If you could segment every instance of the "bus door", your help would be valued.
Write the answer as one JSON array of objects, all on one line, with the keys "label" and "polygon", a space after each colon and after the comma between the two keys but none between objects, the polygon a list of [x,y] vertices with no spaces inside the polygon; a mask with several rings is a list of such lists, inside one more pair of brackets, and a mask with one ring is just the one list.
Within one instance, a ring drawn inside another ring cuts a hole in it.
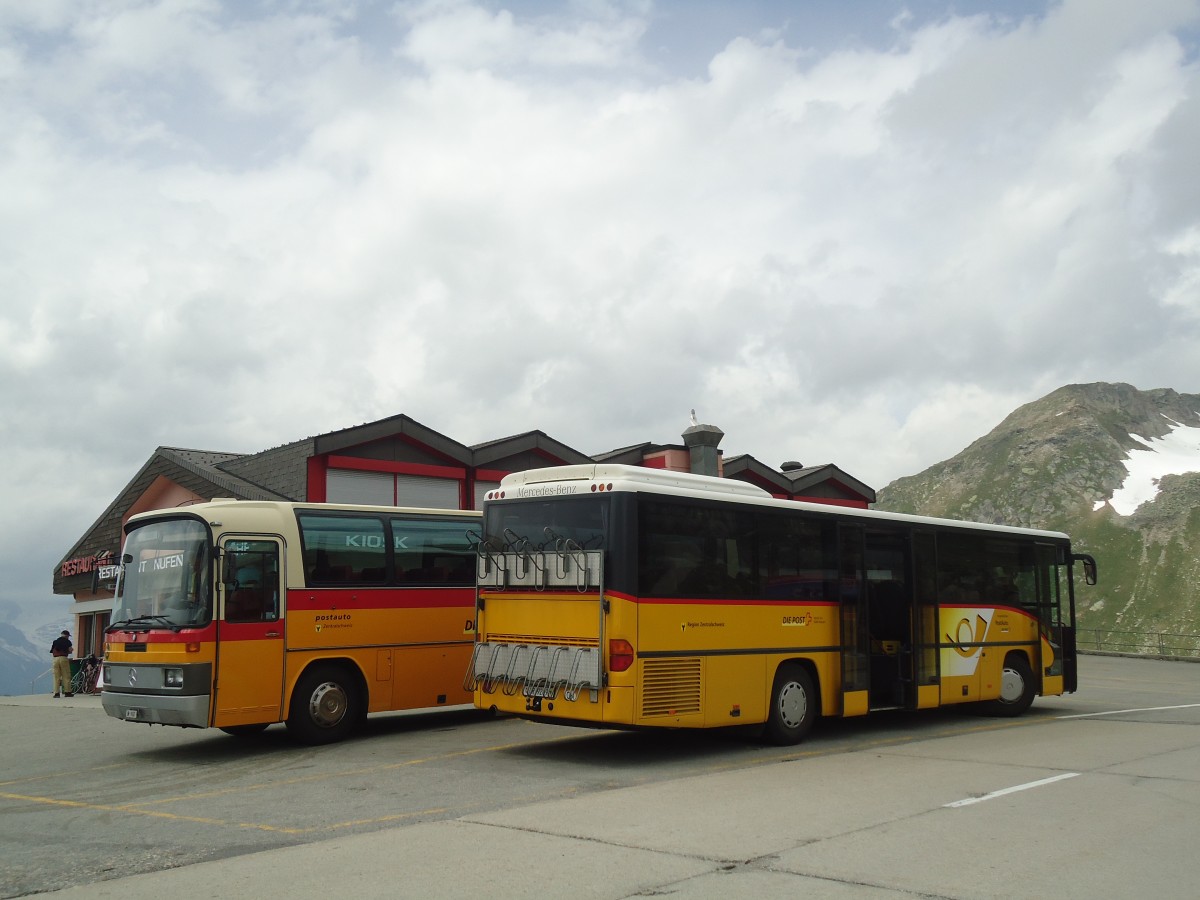
[{"label": "bus door", "polygon": [[918,531],[913,534],[914,594],[914,609],[913,618],[914,638],[913,647],[916,688],[915,706],[919,708],[937,707],[940,702],[940,656],[937,566],[937,542],[934,532]]},{"label": "bus door", "polygon": [[865,540],[865,591],[869,642],[870,704],[871,709],[915,708],[916,700],[913,644],[914,612],[910,538],[907,531],[867,529]]},{"label": "bus door", "polygon": [[1059,633],[1063,662],[1064,688],[1065,692],[1076,692],[1077,686],[1076,610],[1074,571],[1074,563],[1078,562],[1082,564],[1085,584],[1095,586],[1098,577],[1096,560],[1090,554],[1072,554],[1067,559],[1068,565],[1064,574],[1066,579],[1065,592],[1068,603],[1066,611],[1059,607],[1061,626]]},{"label": "bus door", "polygon": [[841,633],[842,716],[862,715],[868,712],[870,679],[869,664],[869,636],[864,585],[864,529],[861,525],[841,524],[838,529],[839,589]]},{"label": "bus door", "polygon": [[276,722],[282,719],[282,706],[285,644],[281,575],[282,548],[279,540],[261,536],[248,537],[228,536],[221,541],[221,589],[222,611],[219,623],[213,725],[220,727]]},{"label": "bus door", "polygon": [[1040,649],[1040,664],[1035,667],[1042,679],[1044,693],[1073,692],[1077,687],[1077,675],[1073,565],[1077,561],[1083,562],[1086,583],[1095,584],[1095,561],[1089,556],[1070,555],[1067,549],[1058,545],[1036,544],[1034,548],[1035,563],[1034,570],[1036,586],[1036,613],[1042,638]]}]

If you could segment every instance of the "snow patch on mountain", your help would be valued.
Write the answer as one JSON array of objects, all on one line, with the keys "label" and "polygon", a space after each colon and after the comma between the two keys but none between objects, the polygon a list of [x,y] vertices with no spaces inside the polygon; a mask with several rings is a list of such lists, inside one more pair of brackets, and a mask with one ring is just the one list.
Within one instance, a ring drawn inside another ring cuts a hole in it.
[{"label": "snow patch on mountain", "polygon": [[1173,427],[1168,434],[1160,438],[1147,438],[1137,434],[1131,435],[1148,446],[1144,449],[1133,449],[1126,457],[1125,467],[1128,474],[1121,486],[1109,500],[1101,500],[1095,504],[1095,509],[1100,509],[1107,503],[1122,516],[1132,515],[1140,505],[1156,498],[1160,479],[1167,475],[1200,472],[1200,427],[1186,426],[1168,419]]}]

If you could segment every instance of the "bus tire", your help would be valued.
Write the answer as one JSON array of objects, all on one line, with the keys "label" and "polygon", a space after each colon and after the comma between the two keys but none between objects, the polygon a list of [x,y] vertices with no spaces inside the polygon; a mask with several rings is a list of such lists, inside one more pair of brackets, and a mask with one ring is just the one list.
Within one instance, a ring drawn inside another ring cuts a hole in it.
[{"label": "bus tire", "polygon": [[261,723],[257,724],[221,727],[219,730],[229,735],[237,737],[251,737],[260,734],[268,728],[270,723]]},{"label": "bus tire", "polygon": [[322,665],[308,670],[299,680],[293,693],[286,725],[289,733],[295,740],[308,745],[328,744],[342,740],[355,729],[364,716],[365,710],[361,693],[353,677],[347,669],[338,666]]},{"label": "bus tire", "polygon": [[777,670],[772,689],[769,713],[764,732],[765,738],[771,743],[778,745],[791,745],[800,742],[811,728],[817,716],[819,699],[816,693],[812,679],[806,668],[796,663],[785,663]]},{"label": "bus tire", "polygon": [[1001,677],[1000,697],[995,700],[984,702],[982,709],[985,714],[1000,717],[1016,717],[1027,711],[1032,703],[1036,694],[1036,685],[1033,672],[1024,654],[1014,653],[1006,658]]}]

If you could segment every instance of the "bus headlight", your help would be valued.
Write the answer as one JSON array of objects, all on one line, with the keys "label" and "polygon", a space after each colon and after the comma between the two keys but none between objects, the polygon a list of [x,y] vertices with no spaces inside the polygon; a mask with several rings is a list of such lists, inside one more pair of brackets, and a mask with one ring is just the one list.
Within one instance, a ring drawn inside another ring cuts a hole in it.
[{"label": "bus headlight", "polygon": [[183,672],[181,668],[166,668],[164,671],[164,686],[170,688],[182,688],[184,683]]}]

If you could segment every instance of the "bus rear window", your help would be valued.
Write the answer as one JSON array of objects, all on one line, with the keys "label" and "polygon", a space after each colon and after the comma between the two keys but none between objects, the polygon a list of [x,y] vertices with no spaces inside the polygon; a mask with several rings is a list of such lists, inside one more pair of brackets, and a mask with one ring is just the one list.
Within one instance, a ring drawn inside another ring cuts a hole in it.
[{"label": "bus rear window", "polygon": [[525,500],[488,503],[485,508],[485,536],[493,548],[519,549],[524,541],[530,549],[564,549],[565,542],[572,542],[576,549],[595,550],[608,550],[610,498],[589,496],[547,500]]}]

